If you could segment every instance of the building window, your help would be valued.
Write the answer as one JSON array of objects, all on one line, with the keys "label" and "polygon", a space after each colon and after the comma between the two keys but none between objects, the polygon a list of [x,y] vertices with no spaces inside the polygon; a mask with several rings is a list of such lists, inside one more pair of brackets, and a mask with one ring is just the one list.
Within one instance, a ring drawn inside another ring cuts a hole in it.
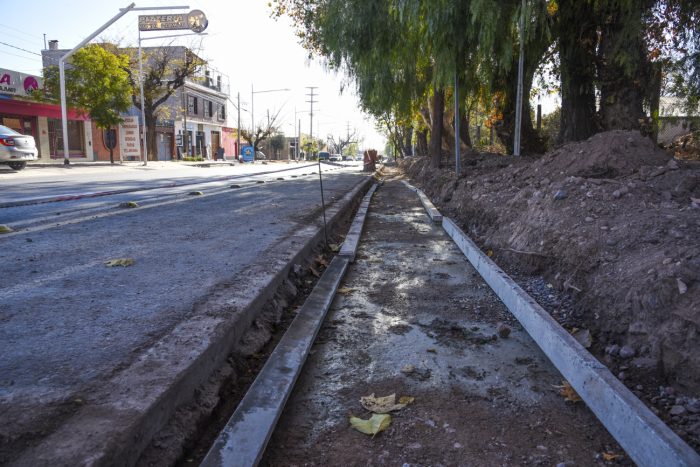
[{"label": "building window", "polygon": [[226,108],[225,104],[222,104],[218,106],[218,116],[217,114],[218,119],[222,121],[226,119]]},{"label": "building window", "polygon": [[197,97],[193,96],[188,96],[188,114],[196,115],[198,112],[198,101]]},{"label": "building window", "polygon": [[204,116],[205,118],[209,118],[212,117],[212,102],[210,101],[205,100],[204,103]]}]

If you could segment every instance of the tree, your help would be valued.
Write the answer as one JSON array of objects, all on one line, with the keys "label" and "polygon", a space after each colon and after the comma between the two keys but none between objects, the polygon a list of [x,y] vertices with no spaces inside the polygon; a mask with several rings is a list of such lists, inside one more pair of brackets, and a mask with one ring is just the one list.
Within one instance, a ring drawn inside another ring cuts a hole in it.
[{"label": "tree", "polygon": [[[154,160],[157,153],[157,145],[155,135],[157,121],[160,116],[160,106],[168,100],[178,89],[184,85],[186,79],[193,76],[206,62],[190,50],[180,46],[165,46],[167,47],[146,48],[142,49],[142,60],[144,72],[144,110],[146,127],[148,155]],[[132,48],[124,49],[131,61],[126,69],[132,88],[132,104],[141,111],[140,91],[138,77],[138,55],[136,50]]]},{"label": "tree", "polygon": [[357,132],[356,128],[351,132],[347,132],[345,136],[339,135],[336,136],[332,135],[328,135],[329,145],[329,149],[334,153],[342,155],[347,148],[356,140]]},{"label": "tree", "polygon": [[241,130],[241,138],[248,142],[248,144],[254,147],[254,152],[256,155],[262,143],[268,139],[274,134],[278,132],[277,122],[281,109],[280,109],[269,118],[266,123],[257,125],[254,131],[243,128]]},{"label": "tree", "polygon": [[[66,99],[71,107],[75,107],[88,115],[98,128],[109,131],[124,120],[119,115],[128,110],[131,102],[131,87],[126,69],[128,65],[128,57],[122,54],[117,55],[98,45],[93,44],[79,50],[70,58],[70,66],[66,70]],[[44,71],[44,81],[47,94],[52,98],[58,100],[60,96],[59,72],[57,66],[49,66]],[[113,146],[109,146],[110,162],[114,164],[113,151]]]},{"label": "tree", "polygon": [[279,160],[279,152],[285,147],[286,139],[284,133],[277,133],[270,138],[270,145],[274,152],[274,158]]}]

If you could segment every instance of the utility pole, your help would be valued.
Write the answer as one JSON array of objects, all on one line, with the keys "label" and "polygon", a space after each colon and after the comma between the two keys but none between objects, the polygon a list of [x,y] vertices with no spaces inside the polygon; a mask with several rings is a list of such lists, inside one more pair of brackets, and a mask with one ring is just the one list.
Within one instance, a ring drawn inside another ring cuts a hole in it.
[{"label": "utility pole", "polygon": [[298,122],[297,142],[296,149],[296,157],[297,163],[299,160],[299,149],[300,145],[301,129],[301,119],[299,119]]},{"label": "utility pole", "polygon": [[237,95],[237,109],[238,113],[237,120],[237,146],[236,150],[237,154],[235,156],[235,160],[238,160],[241,153],[240,138],[240,130],[241,126],[240,117],[240,92],[238,92]]},{"label": "utility pole", "polygon": [[310,104],[310,139],[312,146],[313,144],[313,111],[314,103],[316,103],[317,102],[313,99],[318,96],[314,94],[316,88],[318,87],[308,87],[306,88],[310,90],[310,93],[306,95],[311,99],[305,102],[311,103]]},{"label": "utility pole", "polygon": [[518,66],[518,77],[516,99],[515,133],[514,144],[514,156],[521,156],[521,134],[522,118],[523,96],[523,75],[524,61],[525,21],[525,15],[526,1],[522,0],[521,13],[519,21],[520,43],[520,50]]}]

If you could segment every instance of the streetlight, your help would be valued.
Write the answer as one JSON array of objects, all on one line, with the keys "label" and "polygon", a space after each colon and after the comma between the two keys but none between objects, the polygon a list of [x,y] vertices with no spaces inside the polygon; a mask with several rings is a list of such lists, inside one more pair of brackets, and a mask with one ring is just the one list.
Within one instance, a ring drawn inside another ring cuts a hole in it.
[{"label": "streetlight", "polygon": [[68,52],[58,59],[59,65],[59,74],[60,96],[61,106],[62,126],[64,153],[64,165],[69,165],[69,147],[67,123],[67,111],[65,85],[65,61],[72,55],[104,30],[130,11],[134,10],[135,3],[132,3],[124,9],[120,9],[120,13],[115,16],[93,33]]},{"label": "streetlight", "polygon": [[251,84],[251,138],[254,131],[255,131],[254,116],[254,95],[260,93],[266,93],[286,91],[292,91],[288,88],[280,89],[276,89],[257,91],[253,91],[253,84]]}]

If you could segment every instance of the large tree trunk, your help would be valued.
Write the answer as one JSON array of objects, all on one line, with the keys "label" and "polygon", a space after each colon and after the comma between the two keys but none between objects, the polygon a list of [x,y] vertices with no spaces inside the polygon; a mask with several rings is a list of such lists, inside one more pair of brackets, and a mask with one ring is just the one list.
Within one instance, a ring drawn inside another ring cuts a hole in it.
[{"label": "large tree trunk", "polygon": [[634,6],[623,7],[618,5],[603,12],[605,21],[601,29],[599,51],[599,75],[601,86],[600,115],[602,125],[605,130],[622,129],[640,129],[640,119],[644,118],[643,105],[645,86],[649,79],[649,68],[647,64],[642,34],[643,30],[642,18],[643,8],[642,2],[629,2]]},{"label": "large tree trunk", "polygon": [[156,130],[156,118],[154,112],[148,110],[150,106],[146,105],[145,119],[147,128],[146,135],[148,160],[157,160],[157,153]]},{"label": "large tree trunk", "polygon": [[424,156],[428,154],[428,129],[422,130],[417,132],[416,150],[418,155]]},{"label": "large tree trunk", "polygon": [[413,126],[407,126],[402,143],[403,148],[402,151],[402,157],[409,156],[407,155],[412,155],[412,145],[413,133],[414,131]]},{"label": "large tree trunk", "polygon": [[460,116],[460,138],[461,142],[469,148],[473,147],[472,146],[472,142],[470,137],[469,128],[470,122],[467,111]]},{"label": "large tree trunk", "polygon": [[586,139],[594,134],[597,130],[595,100],[595,86],[597,31],[593,6],[589,1],[573,0],[559,0],[560,19],[559,52],[561,63],[561,92],[562,98],[559,136],[557,142],[577,141]]},{"label": "large tree trunk", "polygon": [[431,113],[431,127],[430,150],[430,155],[433,168],[439,168],[441,163],[441,158],[442,146],[444,109],[445,105],[444,98],[444,89],[436,89],[433,93]]}]

